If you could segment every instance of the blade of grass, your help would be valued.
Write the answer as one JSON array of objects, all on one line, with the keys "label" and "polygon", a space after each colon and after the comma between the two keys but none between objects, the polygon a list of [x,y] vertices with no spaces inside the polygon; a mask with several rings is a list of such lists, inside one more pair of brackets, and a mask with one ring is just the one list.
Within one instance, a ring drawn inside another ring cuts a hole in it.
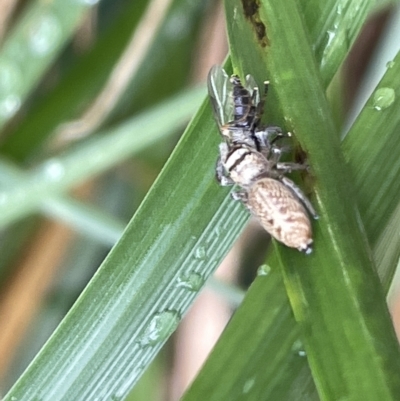
[{"label": "blade of grass", "polygon": [[[92,205],[87,205],[82,202],[73,199],[66,196],[58,196],[51,198],[47,198],[42,201],[41,209],[46,216],[55,218],[84,233],[108,245],[112,246],[117,242],[121,235],[126,224],[124,224],[112,216]],[[15,166],[0,159],[0,182],[3,188],[6,186],[11,187],[17,185],[21,185],[19,180],[24,180],[25,174]]]},{"label": "blade of grass", "polygon": [[[211,136],[212,137],[207,136],[209,131],[198,130],[197,134],[202,135],[201,137],[204,142],[206,142],[211,139],[211,146],[207,149],[212,152],[213,148],[215,151],[215,144],[212,139],[215,137]],[[239,221],[231,221],[232,226],[230,227],[225,227],[227,233],[229,230],[233,230],[237,229],[235,227],[239,226],[240,227],[242,223],[240,219]],[[27,381],[28,381],[26,377],[25,378],[25,385],[28,385]],[[27,376],[28,375],[30,371],[31,373],[33,368],[31,368],[31,370],[27,372]],[[198,149],[198,151],[201,152],[201,148]],[[197,201],[201,202],[203,199]],[[211,176],[210,175],[210,180],[212,180]],[[205,163],[207,163],[207,160],[205,160]],[[229,211],[230,214],[233,211]],[[36,383],[35,381],[32,382]],[[210,127],[207,128],[210,129]],[[118,368],[118,366],[115,367]],[[51,382],[50,385],[52,384]]]},{"label": "blade of grass", "polygon": [[[87,143],[62,156],[48,160],[41,165],[25,179],[20,181],[18,186],[10,189],[3,189],[0,198],[0,209],[5,211],[0,219],[1,227],[38,209],[45,198],[52,196],[66,190],[88,178],[100,173],[130,156],[133,151],[137,152],[155,143],[161,138],[169,133],[173,132],[188,118],[194,113],[204,93],[204,88],[194,88],[165,102],[161,105],[122,124],[110,132],[87,141]],[[154,124],[156,120],[164,124]]]},{"label": "blade of grass", "polygon": [[[399,141],[394,139],[393,135],[398,129],[400,122],[396,112],[400,106],[400,91],[398,82],[400,59],[400,51],[388,69],[378,86],[365,105],[363,111],[353,124],[349,133],[344,140],[344,155],[346,162],[352,166],[353,175],[358,177],[357,193],[363,192],[358,201],[360,212],[365,218],[364,224],[369,235],[370,244],[375,244],[379,234],[387,224],[388,219],[398,203],[398,197],[393,195],[400,189],[398,177],[400,160],[399,161],[400,147]],[[374,198],[366,197],[365,192],[370,191],[363,183],[368,181],[376,183],[374,187]],[[380,212],[376,213],[379,208]]]},{"label": "blade of grass", "polygon": [[[136,1],[134,6],[127,5],[120,17],[104,33],[100,35],[92,49],[76,61],[75,65],[68,71],[53,91],[46,95],[35,100],[34,104],[22,121],[18,122],[16,129],[2,141],[0,149],[8,157],[21,162],[25,160],[40,148],[56,127],[63,121],[77,117],[76,113],[81,109],[83,104],[87,104],[107,78],[118,56],[122,51],[139,20],[145,8],[147,0]],[[114,46],[109,46],[110,42]]]},{"label": "blade of grass", "polygon": [[[298,400],[299,387],[307,400],[315,388],[309,374],[304,379],[294,383],[295,378],[309,371],[303,348],[299,338],[299,330],[294,321],[288,302],[281,277],[278,271],[271,271],[265,276],[259,276],[253,283],[241,305],[234,315],[197,377],[183,397],[182,401],[193,401],[201,398],[209,400],[293,400]],[[292,395],[288,394],[288,388],[294,390]],[[262,318],[259,317],[262,309]]]},{"label": "blade of grass", "polygon": [[[127,1],[121,14],[106,33],[100,36],[93,49],[80,58],[52,92],[35,102],[30,112],[11,135],[7,137],[0,147],[3,153],[14,160],[24,161],[28,158],[38,157],[45,141],[60,123],[76,118],[82,110],[83,105],[87,105],[104,84],[135,28],[148,0],[141,0],[131,4]],[[162,24],[139,69],[116,106],[116,119],[120,121],[161,101],[179,92],[187,84],[190,72],[191,51],[204,10],[207,6],[206,2],[188,4],[186,0],[174,0]],[[185,26],[181,25],[176,29],[185,29],[185,35],[174,34],[170,28],[175,24],[177,15],[183,8],[185,16]],[[165,53],[172,59],[169,63],[165,64]],[[169,80],[164,78],[168,72]]]},{"label": "blade of grass", "polygon": [[374,273],[355,204],[352,183],[348,179],[331,115],[318,78],[318,73],[296,4],[291,1],[284,4],[264,1],[256,15],[244,19],[241,1],[226,1],[229,17],[236,11],[234,23],[228,25],[234,64],[239,65],[241,71],[253,72],[255,76],[261,78],[259,71],[262,67],[248,65],[243,49],[250,51],[254,36],[248,21],[264,24],[266,36],[260,37],[257,49],[262,66],[268,66],[272,87],[276,84],[277,95],[290,131],[294,132],[306,153],[315,174],[314,189],[321,216],[319,224],[315,224],[315,252],[309,259],[287,248],[279,252],[287,290],[296,319],[300,324],[309,361],[321,399],[338,399],[344,396],[350,399],[393,399],[399,390],[397,381],[393,380],[395,370],[400,367],[400,354],[383,295],[377,278]]},{"label": "blade of grass", "polygon": [[221,190],[214,181],[213,167],[219,138],[215,133],[215,126],[207,103],[202,108],[153,187],[119,242],[113,249],[92,281],[48,343],[5,399],[10,400],[16,397],[21,400],[34,398],[68,400],[91,400],[110,397],[120,398],[124,397],[173,330],[203,284],[205,280],[220,261],[238,233],[230,227],[237,221],[242,224],[249,216],[227,197],[227,190]]},{"label": "blade of grass", "polygon": [[[246,395],[246,399],[253,399],[253,390],[257,400],[281,399],[286,400],[303,400],[318,399],[311,376],[300,339],[300,329],[290,312],[290,307],[287,297],[282,294],[284,290],[283,283],[275,270],[266,277],[258,277],[248,291],[245,299],[232,319],[206,363],[182,400],[187,401],[198,399],[200,395],[210,400],[230,399],[228,400],[242,399],[242,388],[248,379],[255,383]],[[387,289],[392,277],[394,268],[399,258],[400,238],[394,234],[398,231],[397,226],[390,225],[388,233],[384,223],[393,212],[390,207],[381,208],[379,204],[373,201],[376,193],[384,195],[390,199],[398,199],[400,184],[398,180],[387,186],[385,182],[388,175],[400,175],[400,158],[394,161],[386,157],[377,158],[381,148],[393,150],[393,154],[400,154],[397,128],[400,123],[398,96],[389,109],[378,111],[372,108],[374,94],[369,101],[345,139],[342,143],[342,149],[348,162],[348,167],[355,184],[358,204],[370,205],[366,208],[360,208],[360,214],[367,230],[367,234],[374,251],[374,258],[377,263],[382,281]],[[393,87],[397,94],[400,90],[400,84],[397,78],[400,73],[400,54],[394,61],[392,68],[388,70],[377,88]],[[221,372],[225,372],[227,368],[239,372],[257,372],[243,375],[239,379],[239,392],[236,378],[220,380]],[[284,327],[280,332],[281,342],[277,345],[273,339],[275,332],[270,330],[268,323],[273,316],[272,327]],[[281,300],[280,314],[276,315],[272,306],[277,298]],[[268,263],[272,266],[276,266],[276,259],[269,258]],[[259,394],[260,387],[265,389],[264,397]],[[237,350],[240,350],[241,359],[236,360]],[[388,248],[393,250],[387,262]],[[379,133],[379,139],[375,138],[372,133]],[[267,280],[274,282],[271,289]],[[286,339],[294,337],[293,344]],[[302,384],[306,390],[302,390],[298,383]],[[388,129],[383,131],[382,123]],[[366,123],[363,130],[362,120]],[[382,113],[385,118],[378,118]]]},{"label": "blade of grass", "polygon": [[50,2],[36,1],[30,4],[4,43],[0,56],[0,128],[17,111],[29,93],[38,82],[39,78],[49,66],[74,31],[84,14],[93,2],[81,1],[69,2],[62,0],[55,0]]},{"label": "blade of grass", "polygon": [[321,76],[322,82],[324,87],[328,86],[344,60],[344,56],[348,53],[368,15],[376,4],[375,0],[359,1],[355,1],[343,0],[345,1],[329,0],[325,2],[317,0],[308,1],[304,0],[299,5],[302,12],[309,37]]}]

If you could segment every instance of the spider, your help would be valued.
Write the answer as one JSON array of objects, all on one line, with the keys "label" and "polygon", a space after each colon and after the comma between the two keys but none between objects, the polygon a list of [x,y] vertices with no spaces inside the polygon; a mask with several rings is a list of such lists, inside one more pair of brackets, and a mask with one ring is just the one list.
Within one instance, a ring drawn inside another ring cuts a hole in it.
[{"label": "spider", "polygon": [[221,185],[238,185],[241,189],[232,193],[233,199],[241,201],[252,214],[256,216],[265,230],[273,237],[287,246],[295,248],[308,254],[312,251],[312,233],[310,220],[307,211],[314,219],[318,217],[311,203],[299,187],[284,175],[294,170],[308,169],[306,165],[280,161],[280,157],[286,150],[278,145],[278,140],[291,134],[284,134],[281,128],[276,126],[261,126],[261,120],[269,83],[264,81],[264,92],[261,98],[259,88],[251,75],[247,75],[244,86],[237,75],[229,77],[221,66],[214,66],[210,71],[208,78],[208,89],[215,118],[224,141],[219,146],[219,155],[216,167],[216,178]]}]

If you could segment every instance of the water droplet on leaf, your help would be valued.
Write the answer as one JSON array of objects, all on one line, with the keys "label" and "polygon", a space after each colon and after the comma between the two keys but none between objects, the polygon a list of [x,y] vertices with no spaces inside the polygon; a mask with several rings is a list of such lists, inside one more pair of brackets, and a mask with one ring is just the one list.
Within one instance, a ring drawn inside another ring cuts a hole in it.
[{"label": "water droplet on leaf", "polygon": [[301,341],[302,340],[297,340],[293,343],[292,347],[292,351],[297,354],[297,355],[302,357],[306,356],[306,352],[305,352],[303,344]]},{"label": "water droplet on leaf", "polygon": [[100,0],[79,0],[80,3],[90,6],[96,5],[99,1]]},{"label": "water droplet on leaf", "polygon": [[47,54],[56,48],[60,41],[61,35],[61,27],[59,22],[55,16],[49,15],[41,14],[32,24],[29,31],[29,46],[33,53],[39,56],[43,56]]},{"label": "water droplet on leaf", "polygon": [[389,69],[394,67],[395,63],[395,61],[391,60],[392,61],[388,61],[386,64],[386,67]]},{"label": "water droplet on leaf", "polygon": [[271,270],[271,268],[269,265],[265,264],[262,264],[257,270],[257,275],[260,276],[265,276],[269,274]]},{"label": "water droplet on leaf", "polygon": [[146,328],[140,341],[141,346],[155,345],[167,339],[175,330],[179,323],[180,319],[179,313],[175,311],[171,311],[167,310],[156,314],[153,317]]},{"label": "water droplet on leaf", "polygon": [[392,105],[395,99],[395,92],[392,88],[384,87],[377,90],[376,90],[373,96],[373,106],[377,111],[383,110],[387,108]]},{"label": "water droplet on leaf", "polygon": [[21,106],[21,101],[19,97],[15,95],[8,95],[6,98],[0,101],[0,116],[4,118],[9,118],[13,116],[19,109]]},{"label": "water droplet on leaf", "polygon": [[199,273],[193,272],[189,274],[184,274],[178,278],[178,287],[185,288],[192,291],[199,291],[202,286],[204,282],[203,278]]},{"label": "water droplet on leaf", "polygon": [[50,159],[41,166],[42,170],[46,175],[49,178],[55,181],[57,181],[63,178],[65,174],[65,169],[63,165],[59,160],[55,159]]},{"label": "water droplet on leaf", "polygon": [[249,393],[249,392],[254,385],[255,384],[255,380],[256,379],[252,378],[250,379],[249,379],[244,383],[242,392],[245,394]]},{"label": "water droplet on leaf", "polygon": [[203,246],[199,246],[195,251],[195,258],[201,260],[207,259],[206,258],[206,248]]},{"label": "water droplet on leaf", "polygon": [[22,82],[21,73],[18,67],[13,63],[2,60],[0,63],[0,92],[4,97],[4,93],[9,93],[19,89]]}]

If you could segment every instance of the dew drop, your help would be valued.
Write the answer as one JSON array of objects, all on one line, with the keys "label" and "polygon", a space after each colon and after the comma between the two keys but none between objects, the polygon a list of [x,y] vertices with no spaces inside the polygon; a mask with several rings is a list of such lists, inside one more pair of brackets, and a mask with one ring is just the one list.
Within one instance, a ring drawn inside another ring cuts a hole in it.
[{"label": "dew drop", "polygon": [[337,52],[339,48],[344,52],[346,52],[348,48],[348,44],[349,42],[347,36],[347,31],[334,26],[334,30],[327,30],[327,37],[325,46],[323,50],[320,63],[321,67],[325,67],[328,63],[333,53]]},{"label": "dew drop", "polygon": [[386,64],[387,69],[393,68],[395,64],[395,61],[391,60],[390,62],[389,60]]},{"label": "dew drop", "polygon": [[203,278],[200,274],[195,272],[191,272],[190,274],[185,274],[179,277],[177,286],[183,288],[187,289],[191,291],[199,291],[202,286],[204,282]]},{"label": "dew drop", "polygon": [[338,33],[332,30],[328,30],[327,33],[327,39],[326,48],[330,47],[334,40],[337,34]]},{"label": "dew drop", "polygon": [[168,310],[155,314],[154,316],[146,328],[144,332],[140,341],[140,346],[152,346],[165,340],[173,333],[178,325],[180,320],[180,314],[176,311],[172,311]]},{"label": "dew drop", "polygon": [[341,2],[338,2],[336,10],[336,13],[339,15],[341,15],[343,11],[343,4],[342,6]]},{"label": "dew drop", "polygon": [[59,160],[55,159],[50,159],[41,166],[41,169],[46,176],[51,179],[55,181],[57,181],[63,178],[65,174],[65,170],[64,166]]},{"label": "dew drop", "polygon": [[222,229],[220,225],[218,225],[214,228],[214,232],[216,237],[220,237],[222,233]]},{"label": "dew drop", "polygon": [[250,378],[252,379],[249,379],[244,383],[243,388],[242,390],[243,394],[247,394],[251,390],[255,383],[255,378]]},{"label": "dew drop", "polygon": [[54,16],[50,15],[41,14],[34,22],[31,27],[29,31],[29,44],[31,51],[35,54],[39,56],[44,56],[56,48],[60,41],[61,35],[61,27],[58,20]]},{"label": "dew drop", "polygon": [[[111,394],[111,400],[114,401],[121,401],[126,399],[132,388],[132,380],[136,380],[135,379],[132,375],[129,379],[124,381],[118,389],[112,396]],[[144,367],[145,366],[139,365],[142,374]],[[135,372],[137,369],[137,367],[135,367]],[[134,377],[138,377],[140,376],[136,376]]]},{"label": "dew drop", "polygon": [[269,265],[265,264],[262,264],[257,270],[257,276],[265,276],[269,274],[271,270],[271,267]]},{"label": "dew drop", "polygon": [[199,246],[195,251],[195,258],[199,260],[205,260],[207,255],[206,252],[206,248],[203,246]]},{"label": "dew drop", "polygon": [[14,91],[18,90],[22,82],[21,73],[18,67],[13,63],[8,62],[3,60],[4,61],[0,61],[0,93],[4,94],[5,93],[10,93]]},{"label": "dew drop", "polygon": [[21,101],[19,97],[13,94],[9,95],[4,99],[0,101],[0,116],[4,118],[9,118],[13,116],[19,109],[21,106]]},{"label": "dew drop", "polygon": [[79,0],[76,2],[78,2],[85,5],[92,6],[93,6],[99,3],[99,0]]},{"label": "dew drop", "polygon": [[304,357],[306,356],[306,352],[305,352],[303,344],[301,341],[302,340],[296,340],[293,344],[291,349],[292,349],[293,352],[299,356]]},{"label": "dew drop", "polygon": [[164,34],[168,37],[173,38],[177,37],[178,38],[184,36],[188,32],[189,28],[189,21],[186,13],[181,11],[176,11],[170,14],[169,18],[166,21],[164,28]]},{"label": "dew drop", "polygon": [[7,193],[2,192],[2,194],[0,191],[0,206],[7,204],[7,203],[9,200],[9,195],[8,197]]},{"label": "dew drop", "polygon": [[377,111],[383,110],[387,108],[392,105],[395,99],[395,92],[392,88],[384,87],[375,91],[373,98],[373,106]]},{"label": "dew drop", "polygon": [[20,97],[16,94],[20,90],[21,82],[22,82],[20,70],[18,68],[15,64],[2,60],[0,63],[0,96],[1,94],[0,103],[0,117],[4,118],[8,118],[14,115],[18,111],[21,106],[21,101]]}]

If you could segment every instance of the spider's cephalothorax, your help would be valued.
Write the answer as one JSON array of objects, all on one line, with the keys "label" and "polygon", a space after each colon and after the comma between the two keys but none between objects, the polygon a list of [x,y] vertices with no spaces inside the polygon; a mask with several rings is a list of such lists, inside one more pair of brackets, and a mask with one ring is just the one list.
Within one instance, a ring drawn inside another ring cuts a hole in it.
[{"label": "spider's cephalothorax", "polygon": [[311,224],[306,209],[316,219],[317,215],[310,202],[300,189],[289,179],[285,175],[293,170],[306,169],[305,165],[293,163],[283,163],[279,161],[284,149],[277,145],[280,139],[286,136],[279,127],[262,127],[260,123],[268,87],[268,82],[264,82],[264,93],[261,99],[259,88],[252,77],[247,75],[244,87],[239,78],[235,75],[230,78],[220,66],[214,66],[209,73],[208,82],[208,88],[215,117],[224,140],[219,147],[220,154],[216,165],[216,177],[221,185],[239,185],[242,189],[231,194],[233,198],[242,202],[260,221],[262,225],[274,238],[290,247],[296,248],[307,253],[311,253],[312,235]]}]

